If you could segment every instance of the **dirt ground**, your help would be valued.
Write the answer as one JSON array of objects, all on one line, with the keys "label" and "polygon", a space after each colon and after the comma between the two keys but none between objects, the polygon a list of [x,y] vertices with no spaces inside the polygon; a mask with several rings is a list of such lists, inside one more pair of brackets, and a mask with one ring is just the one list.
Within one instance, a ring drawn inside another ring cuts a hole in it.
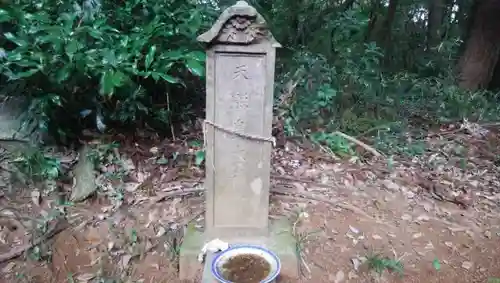
[{"label": "dirt ground", "polygon": [[[286,217],[297,224],[296,237],[300,239],[301,257],[301,279],[297,281],[282,278],[279,282],[438,282],[447,283],[500,282],[500,209],[500,177],[498,135],[490,132],[486,137],[454,132],[448,136],[444,133],[428,137],[428,153],[418,157],[388,157],[342,160],[289,143],[273,153],[271,217]],[[191,223],[200,228],[203,224],[202,170],[193,165],[150,164],[151,158],[171,149],[142,145],[149,154],[136,160],[128,173],[130,177],[120,195],[108,187],[84,202],[63,206],[57,205],[52,193],[41,193],[40,203],[29,190],[6,191],[1,195],[0,272],[1,282],[178,282],[176,256],[184,225]],[[58,210],[72,225],[26,252],[23,246],[30,243],[33,234],[49,231],[58,218],[53,215]],[[370,263],[383,258],[402,265],[401,272],[376,272]],[[120,157],[133,159],[130,150],[123,150]],[[33,227],[34,219],[43,219],[41,226]],[[464,154],[457,154],[458,147],[466,149]],[[11,256],[20,247],[19,257]]]}]

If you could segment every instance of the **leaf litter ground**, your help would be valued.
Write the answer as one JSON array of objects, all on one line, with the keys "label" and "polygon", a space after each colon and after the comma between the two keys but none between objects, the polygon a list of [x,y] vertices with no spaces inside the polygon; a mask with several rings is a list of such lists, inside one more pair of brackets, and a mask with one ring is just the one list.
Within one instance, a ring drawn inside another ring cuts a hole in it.
[{"label": "leaf litter ground", "polygon": [[[396,157],[390,162],[382,158],[361,161],[356,159],[342,160],[290,143],[273,152],[271,217],[287,216],[294,224],[294,233],[299,241],[298,250],[301,256],[301,282],[488,282],[500,277],[500,220],[499,216],[500,190],[498,159],[500,155],[498,134],[490,130],[486,135],[462,130],[431,134],[427,140],[429,150],[420,157]],[[62,207],[57,204],[55,193],[43,193],[35,198],[30,189],[5,190],[0,197],[0,243],[1,277],[10,282],[178,282],[176,258],[185,226],[201,228],[203,224],[203,197],[202,192],[203,170],[194,165],[197,147],[185,141],[132,141],[122,138],[120,149],[112,152],[122,163],[104,162],[99,171],[98,192],[83,202]],[[13,255],[13,249],[24,251],[33,241],[48,233],[61,214],[65,216],[71,227],[48,237],[27,252]],[[111,172],[122,172],[124,183],[108,178]],[[281,278],[279,282],[295,282],[287,278]],[[66,194],[72,188],[65,187]]]}]

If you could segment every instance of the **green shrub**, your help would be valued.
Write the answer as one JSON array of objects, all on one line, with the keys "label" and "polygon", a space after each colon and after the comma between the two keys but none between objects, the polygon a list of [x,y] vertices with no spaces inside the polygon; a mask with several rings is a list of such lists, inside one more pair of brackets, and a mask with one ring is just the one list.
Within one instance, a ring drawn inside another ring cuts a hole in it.
[{"label": "green shrub", "polygon": [[[341,155],[353,153],[352,143],[333,133],[338,131],[360,138],[375,139],[371,144],[387,154],[401,153],[413,155],[424,153],[425,146],[418,138],[422,133],[409,133],[415,137],[408,144],[407,132],[415,128],[425,130],[438,124],[459,121],[465,118],[473,120],[496,120],[500,114],[498,95],[487,91],[470,92],[460,89],[456,84],[453,73],[449,68],[421,67],[420,73],[402,72],[391,72],[382,67],[383,51],[374,43],[367,43],[361,35],[367,23],[361,12],[348,11],[330,23],[336,27],[336,35],[332,37],[334,49],[330,52],[333,56],[309,52],[306,47],[295,52],[292,60],[285,59],[279,67],[283,70],[278,78],[277,98],[281,99],[287,91],[289,81],[296,83],[296,87],[286,103],[277,111],[284,116],[285,132],[289,135],[307,135],[314,142],[326,146],[332,151]],[[456,45],[445,43],[449,54]],[[442,64],[451,62],[441,58]]]},{"label": "green shrub", "polygon": [[195,40],[200,29],[205,29],[212,21],[213,15],[208,5],[197,5],[189,1],[144,1],[140,0],[126,1],[105,1],[101,4],[98,0],[86,0],[80,5],[75,2],[46,1],[18,1],[0,10],[0,21],[5,32],[0,40],[3,48],[0,63],[4,96],[24,96],[29,104],[27,121],[35,122],[41,130],[47,131],[61,142],[73,138],[84,128],[93,127],[103,131],[109,125],[115,127],[148,126],[159,130],[167,129],[172,120],[187,114],[186,110],[196,101],[197,94],[202,102],[201,80],[204,75],[204,50]]}]

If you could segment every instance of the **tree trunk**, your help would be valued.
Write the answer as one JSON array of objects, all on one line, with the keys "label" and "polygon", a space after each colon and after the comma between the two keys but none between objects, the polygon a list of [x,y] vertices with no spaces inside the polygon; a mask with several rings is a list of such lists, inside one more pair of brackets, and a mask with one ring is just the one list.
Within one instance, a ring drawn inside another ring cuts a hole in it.
[{"label": "tree trunk", "polygon": [[380,2],[381,1],[375,0],[371,2],[371,7],[369,15],[369,22],[365,36],[365,41],[369,41],[376,40],[376,29],[377,24],[378,26],[379,18],[379,12],[382,6]]},{"label": "tree trunk", "polygon": [[495,67],[497,63],[500,49],[500,36],[497,35],[500,28],[500,0],[478,0],[476,12],[471,16],[472,24],[467,40],[464,53],[459,63],[460,74],[459,77],[459,83],[460,87],[470,90],[475,90],[487,87],[491,80]]},{"label": "tree trunk", "polygon": [[428,15],[427,36],[427,51],[430,51],[431,49],[439,44],[441,40],[441,36],[444,31],[443,21],[446,9],[446,0],[428,0],[428,11],[429,11]]},{"label": "tree trunk", "polygon": [[392,29],[393,23],[395,18],[399,0],[390,0],[387,11],[387,15],[383,23],[382,33],[380,38],[383,38],[382,45],[385,51],[384,61],[384,65],[388,66],[392,59],[392,50],[393,50],[391,42],[392,36]]},{"label": "tree trunk", "polygon": [[399,0],[390,0],[388,6],[387,15],[384,21],[383,28],[383,32],[385,36],[385,46],[387,47],[390,43],[392,31],[392,27],[395,17]]}]

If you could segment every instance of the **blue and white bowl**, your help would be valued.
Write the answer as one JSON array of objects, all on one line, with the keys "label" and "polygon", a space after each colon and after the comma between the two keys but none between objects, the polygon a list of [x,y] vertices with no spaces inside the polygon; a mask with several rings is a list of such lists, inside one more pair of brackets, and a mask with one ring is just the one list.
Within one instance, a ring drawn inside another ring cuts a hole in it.
[{"label": "blue and white bowl", "polygon": [[224,283],[234,283],[223,278],[223,265],[231,258],[239,255],[246,254],[251,254],[256,255],[261,257],[268,262],[270,266],[270,270],[269,275],[259,283],[269,283],[273,282],[278,277],[281,268],[281,264],[279,258],[271,251],[259,246],[243,245],[235,245],[224,251],[217,254],[214,258],[212,262],[211,269],[212,274],[219,282]]}]

